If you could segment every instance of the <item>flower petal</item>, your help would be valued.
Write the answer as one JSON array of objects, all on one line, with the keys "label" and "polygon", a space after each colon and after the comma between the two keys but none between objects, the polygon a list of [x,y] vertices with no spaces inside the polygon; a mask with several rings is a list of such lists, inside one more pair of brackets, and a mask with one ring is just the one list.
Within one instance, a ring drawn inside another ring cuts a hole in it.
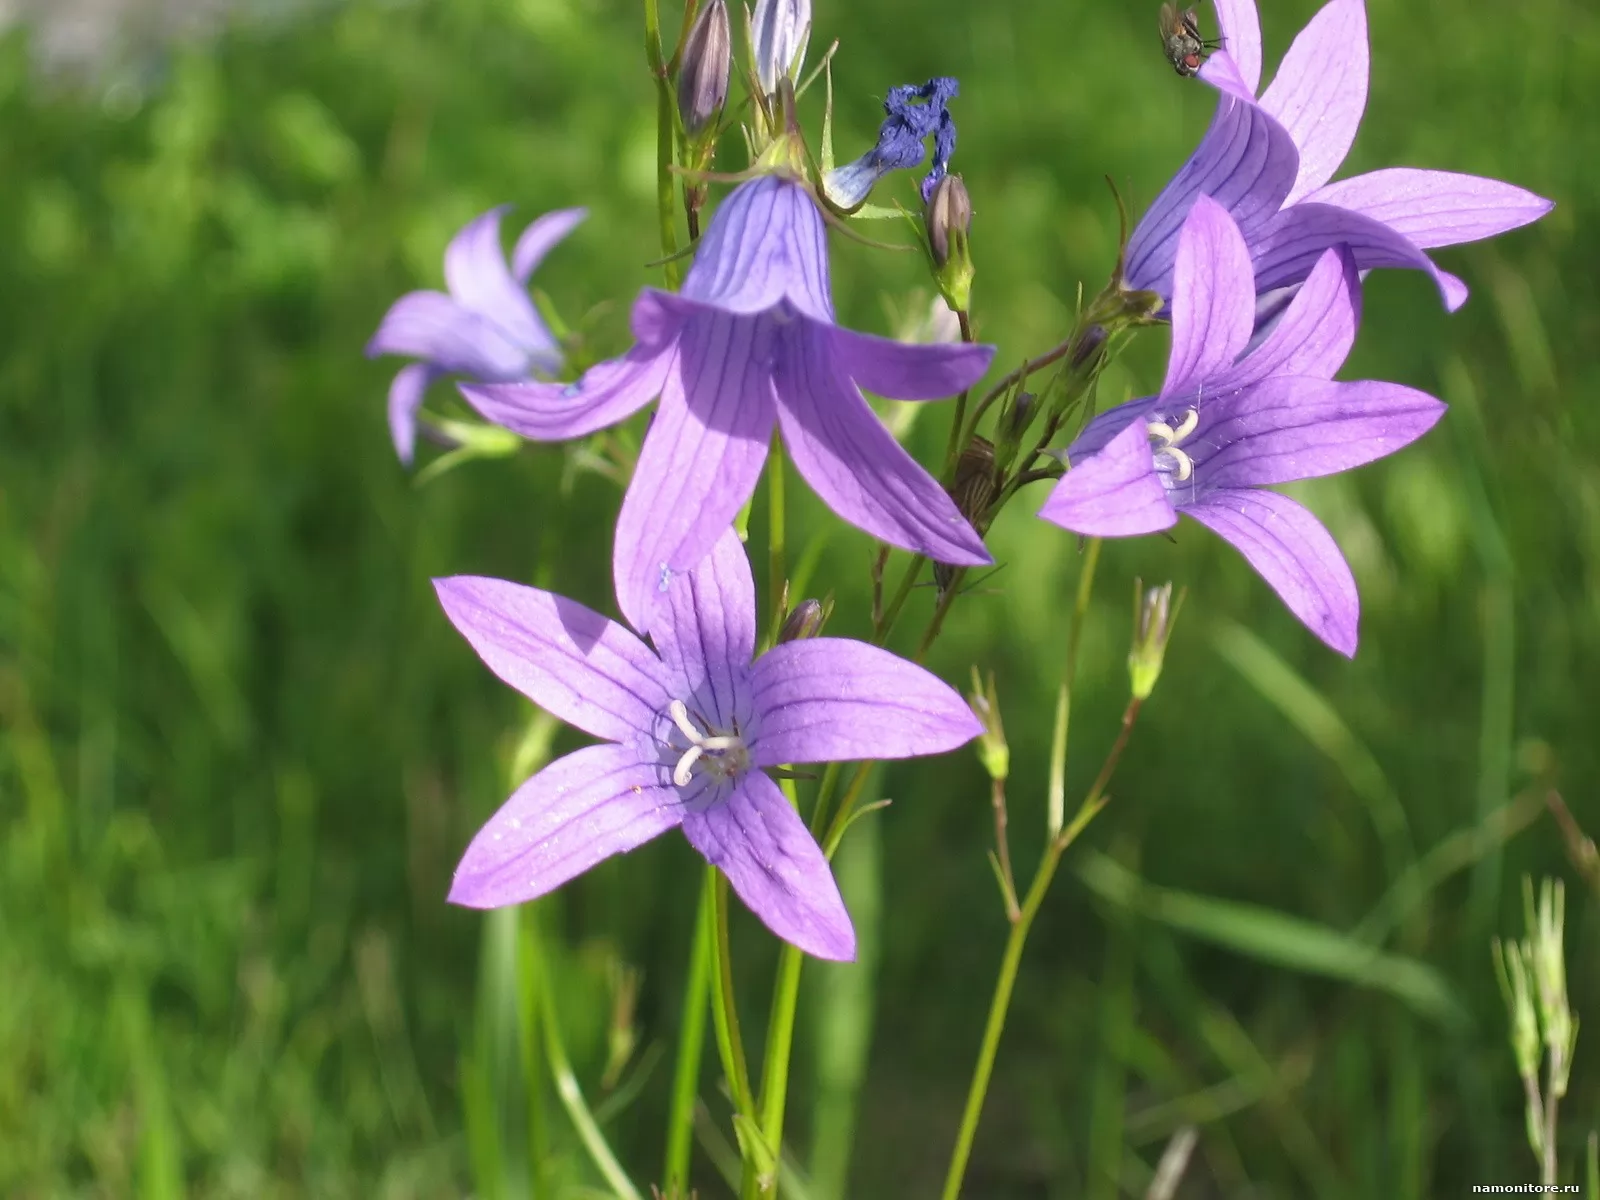
[{"label": "flower petal", "polygon": [[749,314],[761,313],[787,299],[800,314],[831,323],[833,318],[825,228],[815,201],[801,186],[775,175],[763,175],[738,186],[717,209],[696,250],[695,260],[683,283],[682,296],[732,313]]},{"label": "flower petal", "polygon": [[1225,51],[1232,59],[1239,75],[1252,94],[1258,90],[1262,64],[1262,52],[1258,12],[1254,0],[1213,0]]},{"label": "flower petal", "polygon": [[817,958],[852,962],[856,947],[853,927],[823,852],[777,786],[760,771],[751,771],[740,780],[727,799],[684,817],[683,830],[690,843],[726,875],[735,892],[774,934]]},{"label": "flower petal", "polygon": [[993,346],[969,344],[915,345],[835,327],[831,333],[833,352],[844,373],[865,390],[884,397],[902,400],[932,400],[948,398],[971,386],[986,372],[996,350]]},{"label": "flower petal", "polygon": [[1280,483],[1338,473],[1392,454],[1429,430],[1442,416],[1446,406],[1434,397],[1402,385],[1375,381],[1341,383],[1279,375],[1252,386],[1228,401],[1226,416],[1208,423],[1202,431],[1203,443],[1222,447],[1206,455],[1196,447],[1196,472],[1204,475],[1207,487],[1233,488]]},{"label": "flower petal", "polygon": [[442,372],[457,373],[484,380],[511,380],[528,372],[529,356],[500,326],[438,291],[414,291],[403,296],[388,310],[365,351],[369,357],[388,353],[418,357],[436,365]]},{"label": "flower petal", "polygon": [[1535,221],[1550,211],[1554,203],[1529,191],[1498,180],[1464,174],[1408,168],[1390,168],[1327,184],[1306,199],[1338,206],[1379,220],[1424,249],[1482,240]]},{"label": "flower petal", "polygon": [[1318,637],[1348,658],[1354,655],[1358,638],[1359,598],[1349,566],[1329,533],[1307,509],[1285,496],[1265,490],[1227,490],[1211,493],[1203,503],[1185,509],[1186,513],[1235,546],[1292,611]]},{"label": "flower petal", "polygon": [[533,441],[559,441],[580,437],[622,421],[660,394],[675,358],[670,349],[636,347],[625,356],[596,364],[575,384],[528,382],[481,385],[460,385],[460,393],[486,419]]},{"label": "flower petal", "polygon": [[392,440],[398,457],[403,465],[409,467],[414,459],[417,414],[422,404],[427,389],[440,373],[427,363],[413,363],[402,368],[393,379],[388,398],[388,419]]},{"label": "flower petal", "polygon": [[1250,341],[1255,319],[1255,296],[1250,252],[1236,224],[1223,207],[1204,194],[1197,197],[1180,233],[1170,297],[1172,340],[1166,377],[1160,395],[1164,398],[1190,391],[1230,366]]},{"label": "flower petal", "polygon": [[718,726],[726,729],[734,717],[755,650],[756,610],[755,590],[748,555],[731,527],[724,530],[711,549],[694,568],[671,579],[650,634],[680,697],[701,696],[713,705]]},{"label": "flower petal", "polygon": [[694,568],[727,529],[754,490],[766,458],[774,420],[770,363],[773,332],[771,320],[739,317],[707,309],[686,322],[680,336],[677,366],[667,377],[655,418],[648,432],[620,512],[615,534],[614,575],[618,603],[625,617],[641,633],[653,631],[653,612],[672,575]]},{"label": "flower petal", "polygon": [[823,637],[784,643],[774,647],[756,661],[751,684],[760,730],[751,748],[755,766],[900,758],[947,752],[969,742],[983,730],[962,696],[930,672],[883,649],[848,639]]},{"label": "flower petal", "polygon": [[[1329,379],[1342,366],[1351,349],[1360,320],[1361,292],[1359,274],[1349,250],[1342,245],[1325,250],[1303,285],[1297,289],[1274,321],[1260,344],[1215,382],[1219,391],[1241,388],[1279,374]],[[1263,316],[1258,298],[1257,321]]]},{"label": "flower petal", "polygon": [[1261,96],[1260,105],[1289,131],[1300,153],[1298,176],[1285,202],[1290,205],[1325,183],[1342,163],[1355,138],[1364,109],[1368,88],[1369,62],[1367,22],[1363,0],[1330,0],[1297,35],[1266,92]]},{"label": "flower petal", "polygon": [[1134,420],[1096,454],[1074,464],[1056,485],[1037,515],[1074,532],[1095,536],[1135,536],[1170,528],[1178,518],[1156,471],[1143,417]]},{"label": "flower petal", "polygon": [[833,356],[832,327],[799,321],[784,327],[774,375],[780,428],[797,470],[830,508],[844,520],[883,540],[951,565],[977,565],[992,562],[979,537],[938,483],[894,440]]},{"label": "flower petal", "polygon": [[451,240],[445,254],[444,273],[449,293],[459,304],[499,326],[521,347],[534,365],[552,371],[560,365],[559,348],[535,311],[525,289],[511,276],[500,240],[500,221],[509,204],[490,210],[467,225]]},{"label": "flower petal", "polygon": [[641,761],[639,749],[609,744],[587,747],[554,761],[520,786],[474,837],[456,870],[448,898],[454,904],[483,909],[519,903],[550,892],[608,857],[631,850],[683,821],[685,809],[676,789],[663,783],[663,769],[658,763]]},{"label": "flower petal", "polygon": [[587,210],[580,207],[553,211],[540,216],[527,226],[516,242],[512,256],[512,272],[514,279],[524,287],[547,253],[587,217]]},{"label": "flower petal", "polygon": [[[1291,135],[1254,103],[1225,94],[1219,101],[1217,113],[1195,153],[1166,186],[1137,225],[1128,245],[1126,277],[1129,287],[1153,290],[1171,300],[1173,268],[1179,231],[1197,195],[1208,194],[1229,211],[1249,244],[1254,242],[1254,231],[1276,214],[1298,171],[1298,156]],[[1224,51],[1210,57],[1205,68],[1218,64],[1212,74],[1230,66]]]},{"label": "flower petal", "polygon": [[652,729],[670,702],[661,664],[651,650],[624,628],[575,601],[542,590],[488,577],[458,576],[433,580],[446,615],[498,677],[562,720],[592,735],[616,742],[635,740]]},{"label": "flower petal", "polygon": [[1386,224],[1361,213],[1327,204],[1303,201],[1286,209],[1250,238],[1258,293],[1304,280],[1326,249],[1344,242],[1349,248],[1360,271],[1381,267],[1407,267],[1425,271],[1434,279],[1449,310],[1457,309],[1465,298],[1465,290],[1455,278],[1444,275],[1412,241]]}]

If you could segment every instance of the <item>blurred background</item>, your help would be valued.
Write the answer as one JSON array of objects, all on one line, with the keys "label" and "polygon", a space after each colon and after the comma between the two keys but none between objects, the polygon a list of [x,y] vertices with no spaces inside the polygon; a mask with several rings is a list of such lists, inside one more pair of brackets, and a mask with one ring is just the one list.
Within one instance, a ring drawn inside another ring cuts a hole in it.
[{"label": "blurred background", "polygon": [[[544,954],[574,1071],[640,1189],[660,1177],[663,1123],[699,876],[683,840],[667,837],[523,911],[490,918],[442,902],[459,851],[508,790],[532,708],[489,675],[437,611],[428,577],[463,571],[544,583],[610,613],[609,547],[618,489],[560,446],[470,464],[419,484],[393,460],[383,413],[394,362],[361,356],[387,304],[411,287],[439,286],[445,242],[472,215],[510,200],[513,229],[543,210],[583,203],[592,215],[536,278],[597,355],[622,346],[632,293],[659,278],[652,206],[654,117],[636,6],[616,0],[240,3],[211,0],[6,0],[0,43],[0,1196],[487,1197],[602,1195],[525,1030],[530,953]],[[1497,175],[1557,201],[1537,226],[1438,256],[1474,293],[1452,317],[1420,274],[1374,274],[1349,377],[1400,380],[1451,402],[1444,424],[1394,460],[1296,490],[1344,545],[1363,590],[1362,650],[1350,664],[1311,638],[1231,549],[1197,529],[1105,548],[1084,644],[1067,775],[1069,804],[1086,789],[1117,730],[1135,574],[1190,589],[1166,669],[1101,816],[1069,857],[1032,937],[964,1195],[979,1198],[1138,1196],[1174,1130],[1199,1128],[1181,1197],[1439,1197],[1536,1178],[1489,940],[1522,934],[1522,876],[1567,880],[1569,989],[1580,1016],[1596,1012],[1597,893],[1572,860],[1544,799],[1556,787],[1583,826],[1599,827],[1600,440],[1600,127],[1592,118],[1600,12],[1585,0],[1369,0],[1374,71],[1367,117],[1344,173],[1403,163]],[[889,85],[958,75],[959,169],[974,196],[977,330],[1008,366],[1065,334],[1079,285],[1098,290],[1114,260],[1117,222],[1105,175],[1140,213],[1202,134],[1214,94],[1174,75],[1157,44],[1156,4],[817,2],[812,60],[835,37],[836,138],[842,158],[868,147]],[[790,1121],[797,1196],[925,1197],[942,1178],[1007,927],[990,871],[988,785],[972,753],[882,771],[871,787],[894,806],[856,825],[838,864],[864,944],[856,969],[808,965]],[[1012,748],[1011,851],[1025,880],[1041,849],[1050,722],[1079,561],[1075,539],[1031,517],[1043,493],[1012,506],[991,539],[1004,571],[957,607],[931,662],[951,682],[993,668]],[[841,318],[883,332],[929,302],[919,260],[834,240]],[[833,633],[867,634],[869,542],[791,487],[795,545],[828,530],[816,578],[839,595]],[[1600,1117],[1600,1034],[1584,1029],[1561,1125],[1567,1179]],[[733,930],[748,1039],[758,1046],[775,953],[742,910]],[[707,1063],[700,1196],[722,1196],[728,1109]],[[1105,401],[1155,389],[1166,353],[1156,331],[1106,377]],[[1283,0],[1263,12],[1268,73],[1315,4]],[[930,409],[911,439],[927,461],[942,447],[946,416]],[[907,651],[933,605],[924,588],[898,632]],[[911,201],[909,175],[878,194]]]}]

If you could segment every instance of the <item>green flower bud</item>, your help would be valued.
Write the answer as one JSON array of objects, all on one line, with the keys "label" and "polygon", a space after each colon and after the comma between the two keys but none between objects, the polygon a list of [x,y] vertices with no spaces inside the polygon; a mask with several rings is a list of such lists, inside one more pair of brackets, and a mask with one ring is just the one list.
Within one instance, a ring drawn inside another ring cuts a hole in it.
[{"label": "green flower bud", "polygon": [[970,257],[969,236],[973,212],[969,195],[960,175],[949,174],[940,179],[928,200],[924,214],[929,250],[934,266],[935,279],[947,303],[958,313],[968,310],[974,268]]},{"label": "green flower bud", "polygon": [[969,705],[983,726],[984,731],[975,743],[980,761],[991,778],[1003,782],[1009,774],[1009,749],[1000,715],[994,675],[991,671],[985,684],[975,665],[972,669],[973,690],[967,697]]},{"label": "green flower bud", "polygon": [[777,640],[780,644],[818,636],[828,616],[828,609],[832,607],[812,597],[802,601],[789,612],[782,625]]},{"label": "green flower bud", "polygon": [[1139,701],[1147,700],[1159,679],[1167,646],[1182,600],[1181,592],[1176,605],[1172,601],[1172,583],[1146,589],[1136,579],[1134,633],[1128,661],[1132,696]]}]

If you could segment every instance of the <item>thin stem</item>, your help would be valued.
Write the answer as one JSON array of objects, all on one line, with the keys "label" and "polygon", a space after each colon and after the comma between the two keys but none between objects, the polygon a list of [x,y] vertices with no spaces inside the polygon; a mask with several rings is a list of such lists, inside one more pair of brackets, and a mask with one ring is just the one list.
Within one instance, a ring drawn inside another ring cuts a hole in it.
[{"label": "thin stem", "polygon": [[[781,951],[768,1030],[762,1080],[761,1119],[761,1136],[773,1153],[774,1162],[781,1160],[788,1078],[803,952],[791,944],[785,943]],[[778,1195],[778,1173],[775,1167],[770,1176],[761,1181],[759,1196],[765,1200]]]},{"label": "thin stem", "polygon": [[1544,1131],[1542,1145],[1541,1184],[1547,1188],[1553,1188],[1557,1181],[1557,1113],[1559,1101],[1557,1093],[1557,1053],[1550,1053],[1544,1099],[1543,1114]]},{"label": "thin stem", "polygon": [[1009,851],[1008,822],[1004,779],[996,777],[991,780],[991,802],[994,814],[995,826],[996,853],[1000,871],[1003,894],[1008,920],[1014,923],[1020,916],[1020,912]]},{"label": "thin stem", "polygon": [[646,53],[650,69],[656,83],[657,97],[657,199],[663,257],[668,260],[662,265],[669,290],[676,290],[681,284],[681,266],[677,260],[676,205],[673,183],[674,148],[676,135],[674,104],[668,68],[663,58],[658,0],[644,0]]},{"label": "thin stem", "polygon": [[[966,420],[965,416],[970,396],[970,389],[963,389],[957,399],[946,449],[944,471],[947,480],[951,477],[963,446],[962,436]],[[964,310],[958,310],[957,315],[963,343],[970,344],[974,341],[969,314]]]},{"label": "thin stem", "polygon": [[697,1099],[706,1017],[709,1005],[712,950],[710,927],[713,901],[710,888],[703,885],[698,906],[695,931],[690,952],[690,968],[684,994],[682,1024],[680,1028],[667,1133],[667,1148],[663,1176],[664,1186],[669,1194],[686,1192],[693,1137],[693,1119]]},{"label": "thin stem", "polygon": [[785,498],[783,447],[779,437],[774,433],[768,459],[769,533],[769,566],[768,589],[774,610],[769,641],[775,643],[785,618],[784,603],[786,592]]},{"label": "thin stem", "polygon": [[538,990],[542,1001],[541,1026],[543,1030],[545,1051],[558,1095],[590,1157],[616,1196],[624,1200],[641,1200],[640,1195],[612,1153],[584,1098],[563,1046],[553,996],[550,990],[541,935],[536,922],[529,922],[529,934]]},{"label": "thin stem", "polygon": [[1122,729],[1095,782],[1071,824],[1049,842],[1018,917],[1009,933],[978,1057],[942,1194],[942,1200],[957,1200],[992,1073],[1027,935],[1064,853],[1104,806],[1104,790],[1121,758],[1142,705],[1136,697],[1125,708]]},{"label": "thin stem", "polygon": [[[1065,356],[1072,347],[1077,336],[1076,331],[1072,336],[1033,360],[1029,360],[999,380],[979,401],[973,408],[968,424],[971,431],[975,431],[979,420],[993,402],[1015,385]],[[964,431],[966,435],[963,441],[970,440],[970,432]]]},{"label": "thin stem", "polygon": [[918,574],[927,560],[924,555],[915,555],[908,565],[898,588],[875,631],[874,644],[881,646],[885,644],[904,605],[915,585]]},{"label": "thin stem", "polygon": [[1067,653],[1057,700],[1047,795],[1047,830],[1051,837],[1058,835],[1064,822],[1066,753],[1069,733],[1071,706],[1082,635],[1102,545],[1101,539],[1091,537],[1085,545],[1069,632]]},{"label": "thin stem", "polygon": [[704,888],[710,893],[709,932],[717,970],[715,985],[712,990],[713,1014],[720,1056],[736,1112],[748,1119],[754,1119],[755,1110],[740,1032],[734,994],[728,935],[727,885],[725,879],[715,867],[707,866]]}]

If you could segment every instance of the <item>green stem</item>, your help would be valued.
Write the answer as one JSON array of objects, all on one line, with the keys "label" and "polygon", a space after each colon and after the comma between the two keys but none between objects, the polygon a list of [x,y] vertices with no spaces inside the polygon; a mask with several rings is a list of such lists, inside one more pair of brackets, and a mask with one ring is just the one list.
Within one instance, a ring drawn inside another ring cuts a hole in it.
[{"label": "green stem", "polygon": [[[761,1134],[776,1161],[781,1161],[789,1069],[803,955],[803,951],[786,942],[781,951],[769,1022],[762,1079]],[[778,1173],[775,1168],[761,1183],[758,1195],[764,1200],[778,1195]]]},{"label": "green stem", "polygon": [[681,282],[681,268],[675,257],[678,251],[676,232],[676,204],[672,170],[676,135],[674,104],[669,71],[663,58],[658,0],[644,0],[646,55],[657,89],[657,198],[663,254],[667,261],[662,265],[669,290],[677,290]]},{"label": "green stem", "polygon": [[769,643],[776,643],[785,618],[786,578],[785,509],[784,463],[782,443],[775,432],[768,460],[769,528],[769,594],[774,610]]},{"label": "green stem", "polygon": [[712,949],[710,930],[712,899],[710,887],[702,886],[690,956],[690,970],[685,989],[667,1133],[667,1149],[663,1177],[667,1194],[687,1193],[695,1108],[697,1099],[706,1017],[709,1004]]},{"label": "green stem", "polygon": [[564,1049],[546,965],[541,933],[536,920],[528,923],[528,936],[539,995],[542,1002],[540,1024],[544,1034],[544,1048],[558,1095],[590,1157],[616,1196],[623,1200],[642,1200],[639,1194],[614,1156],[584,1099],[580,1087]]},{"label": "green stem", "polygon": [[747,1119],[754,1121],[755,1110],[740,1033],[734,993],[728,935],[727,883],[716,867],[707,866],[704,888],[710,897],[709,907],[705,909],[717,972],[716,985],[712,990],[713,1009],[719,1052],[736,1112]]},{"label": "green stem", "polygon": [[924,555],[915,555],[907,567],[899,587],[884,614],[881,622],[875,631],[874,644],[881,646],[885,644],[903,607],[911,592],[922,567],[928,561]]},{"label": "green stem", "polygon": [[[945,454],[944,477],[947,481],[951,479],[962,448],[970,441],[970,437],[964,441],[962,435],[966,420],[965,416],[970,397],[970,389],[964,389],[957,398]],[[968,312],[963,309],[957,313],[963,343],[970,344],[974,341]]]},{"label": "green stem", "polygon": [[1104,789],[1122,756],[1142,704],[1137,698],[1130,700],[1124,714],[1121,732],[1091,789],[1072,822],[1049,842],[1020,912],[1009,933],[974,1072],[941,1198],[947,1200],[958,1198],[985,1099],[1028,933],[1066,849],[1070,846],[1105,805]]}]

